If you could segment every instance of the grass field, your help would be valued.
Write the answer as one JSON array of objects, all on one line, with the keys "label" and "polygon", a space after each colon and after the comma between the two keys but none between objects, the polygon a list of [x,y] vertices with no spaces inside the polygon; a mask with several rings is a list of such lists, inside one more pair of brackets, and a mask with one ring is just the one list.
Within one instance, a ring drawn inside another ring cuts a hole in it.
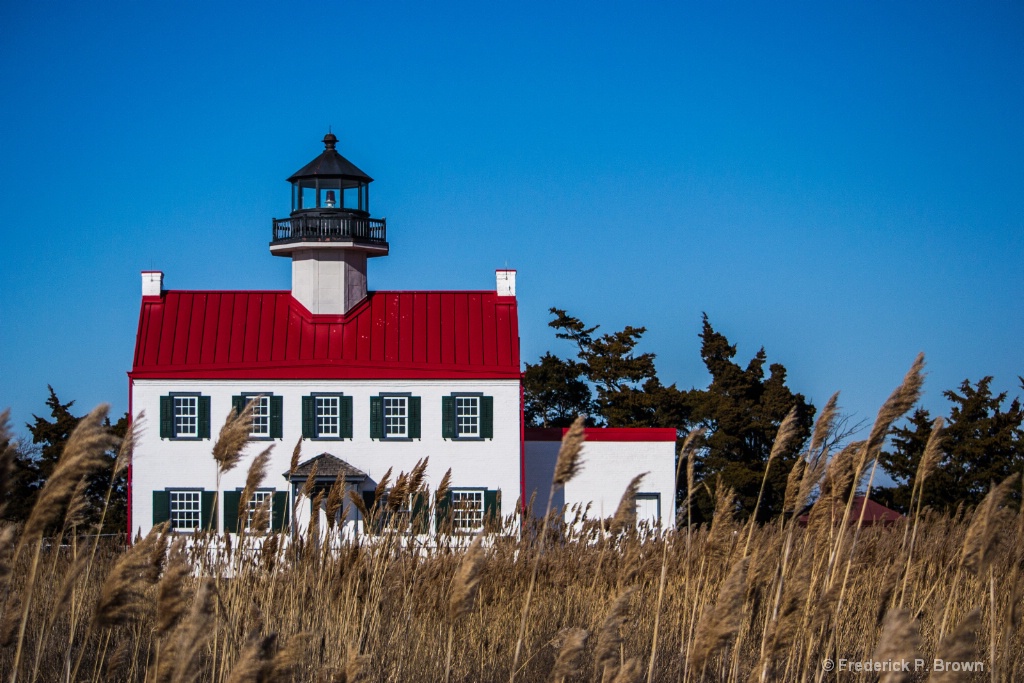
[{"label": "grass field", "polygon": [[[60,546],[49,531],[75,516],[76,484],[98,453],[113,446],[102,430],[103,409],[83,420],[27,523],[0,530],[0,670],[7,681],[608,681],[1024,680],[1021,617],[1024,517],[1004,504],[1019,484],[1014,478],[995,487],[981,506],[950,519],[919,510],[890,528],[859,525],[850,501],[854,483],[870,479],[873,456],[891,426],[918,398],[921,367],[917,363],[884,407],[869,437],[830,455],[825,444],[835,411],[834,400],[822,412],[807,451],[788,481],[787,510],[799,510],[810,497],[819,497],[805,527],[792,515],[763,527],[738,524],[729,491],[718,490],[716,514],[710,526],[688,526],[684,503],[678,530],[658,534],[637,532],[628,491],[614,519],[562,522],[563,512],[511,534],[485,533],[475,539],[441,534],[435,544],[389,529],[360,544],[331,542],[338,530],[320,528],[295,539],[257,533],[228,543],[212,535],[195,535],[187,542],[158,530],[127,548],[109,541],[91,542],[66,522]],[[563,442],[554,485],[564,484],[584,464],[586,447],[575,428]],[[222,467],[235,466],[243,445],[228,422],[214,451]],[[840,673],[844,662],[909,662],[909,672]],[[395,488],[408,497],[426,489],[416,472],[397,478]],[[936,658],[952,663],[984,667],[974,672],[932,670]],[[940,445],[937,435],[917,476],[925,482]],[[681,468],[693,467],[692,439],[684,446]],[[249,470],[254,489],[262,476],[257,463]],[[130,457],[130,443],[123,445],[121,467]],[[335,495],[327,507],[350,504]],[[789,438],[784,421],[777,442]]]}]

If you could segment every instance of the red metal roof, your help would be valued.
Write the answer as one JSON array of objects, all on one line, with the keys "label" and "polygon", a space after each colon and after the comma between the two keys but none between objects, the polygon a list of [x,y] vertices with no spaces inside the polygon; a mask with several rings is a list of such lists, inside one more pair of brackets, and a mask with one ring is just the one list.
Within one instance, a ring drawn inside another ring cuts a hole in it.
[{"label": "red metal roof", "polygon": [[372,292],[345,316],[313,315],[286,291],[164,291],[161,296],[143,297],[131,378],[292,379],[520,378],[517,299],[498,295],[493,291],[425,292]]},{"label": "red metal roof", "polygon": [[[595,442],[638,442],[677,441],[677,431],[673,428],[618,428],[584,427],[585,440]],[[568,428],[529,428],[525,429],[525,441],[561,441]]]}]

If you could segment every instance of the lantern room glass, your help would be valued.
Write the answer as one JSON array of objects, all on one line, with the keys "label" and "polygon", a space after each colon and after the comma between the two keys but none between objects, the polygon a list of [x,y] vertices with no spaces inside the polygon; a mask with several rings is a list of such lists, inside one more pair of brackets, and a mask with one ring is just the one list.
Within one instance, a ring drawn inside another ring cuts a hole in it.
[{"label": "lantern room glass", "polygon": [[367,183],[344,178],[303,178],[292,183],[292,211],[325,210],[342,210],[369,213],[369,195]]}]

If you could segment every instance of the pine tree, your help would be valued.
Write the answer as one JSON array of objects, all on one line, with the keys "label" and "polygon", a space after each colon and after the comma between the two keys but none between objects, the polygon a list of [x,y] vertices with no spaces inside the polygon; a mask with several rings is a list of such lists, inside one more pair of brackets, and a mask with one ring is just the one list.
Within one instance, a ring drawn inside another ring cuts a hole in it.
[{"label": "pine tree", "polygon": [[[786,384],[787,369],[781,364],[770,364],[767,378],[763,370],[768,357],[762,347],[745,368],[734,362],[736,347],[722,334],[714,330],[705,314],[703,320],[701,356],[712,379],[707,389],[693,389],[686,393],[691,417],[695,426],[703,426],[707,431],[702,457],[695,464],[695,477],[709,486],[717,485],[735,488],[740,515],[749,515],[755,505],[767,462],[779,425],[791,408],[797,407],[798,434],[794,444],[771,465],[762,502],[758,512],[758,520],[767,520],[781,512],[787,476],[804,441],[809,437],[815,409],[801,394],[792,392]],[[706,487],[700,487],[701,494],[695,502],[698,511],[704,516],[710,515],[714,505]]]},{"label": "pine tree", "polygon": [[[952,404],[943,435],[943,455],[934,471],[926,480],[922,496],[922,504],[938,510],[951,511],[961,504],[971,506],[979,504],[994,482],[1002,481],[1011,474],[1024,469],[1024,413],[1019,397],[1006,404],[1007,392],[993,395],[990,387],[993,377],[981,378],[974,386],[966,378],[956,390],[947,390],[942,393]],[[905,510],[925,445],[931,432],[931,420],[927,410],[919,409],[908,419],[908,424],[895,429],[890,451],[883,452],[879,462],[898,484],[887,493],[896,509]]]},{"label": "pine tree", "polygon": [[593,404],[598,420],[608,427],[679,427],[686,422],[685,402],[675,385],[665,387],[657,377],[654,353],[636,353],[636,348],[646,330],[642,327],[627,326],[621,331],[594,336],[599,326],[588,327],[578,318],[568,315],[565,310],[553,308],[549,311],[556,317],[548,324],[556,330],[556,337],[573,342],[577,348],[578,366],[589,384],[595,387],[597,396]]},{"label": "pine tree", "polygon": [[[593,397],[590,387],[585,380],[586,366],[576,361],[564,360],[548,352],[534,365],[527,363],[523,376],[525,421],[528,427],[569,427],[578,415],[592,416],[594,412]],[[587,421],[593,425],[593,416]]]},{"label": "pine tree", "polygon": [[[21,484],[22,490],[27,497],[25,501],[9,510],[7,515],[26,514],[30,510],[36,495],[53,471],[71,434],[82,418],[70,412],[74,402],[61,403],[52,386],[48,386],[49,396],[45,404],[50,408],[50,420],[33,414],[34,423],[26,425],[36,447],[20,465],[23,478]],[[87,523],[95,523],[99,520],[111,481],[116,453],[107,453],[108,465],[94,473],[87,482],[86,495],[88,503],[86,517]],[[127,520],[127,484],[126,473],[122,472],[114,482],[103,531],[107,533],[119,533],[125,531]],[[115,436],[123,437],[127,433],[128,417],[126,413],[112,426],[108,419],[107,426]]]}]

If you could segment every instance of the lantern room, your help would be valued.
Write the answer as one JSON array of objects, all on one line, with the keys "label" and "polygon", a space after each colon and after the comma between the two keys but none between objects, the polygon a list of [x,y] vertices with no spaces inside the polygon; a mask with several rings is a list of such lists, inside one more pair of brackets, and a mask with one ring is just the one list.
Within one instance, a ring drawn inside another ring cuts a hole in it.
[{"label": "lantern room", "polygon": [[337,137],[331,131],[322,139],[326,149],[315,159],[287,179],[292,185],[292,214],[311,211],[346,211],[369,216],[369,184],[373,180],[336,151]]}]

